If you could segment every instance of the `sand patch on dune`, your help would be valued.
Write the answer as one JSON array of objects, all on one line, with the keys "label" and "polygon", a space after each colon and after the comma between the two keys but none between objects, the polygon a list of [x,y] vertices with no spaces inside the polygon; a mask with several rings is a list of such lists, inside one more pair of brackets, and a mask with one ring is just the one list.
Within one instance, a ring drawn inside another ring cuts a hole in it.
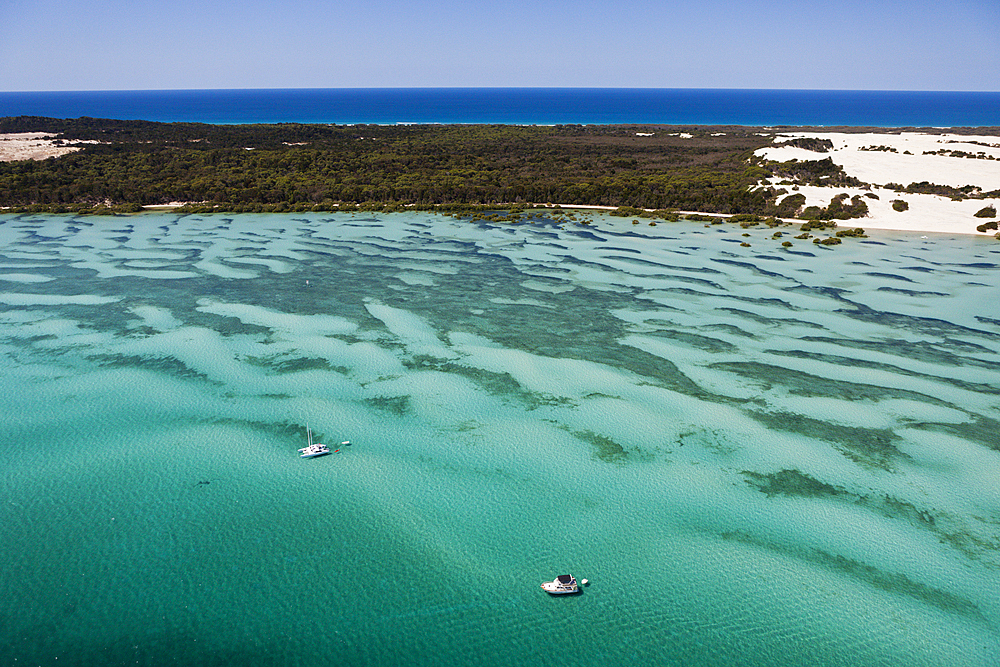
[{"label": "sand patch on dune", "polygon": [[39,160],[56,157],[81,150],[80,146],[64,146],[56,143],[55,134],[39,132],[33,133],[20,133],[0,134],[0,161]]}]

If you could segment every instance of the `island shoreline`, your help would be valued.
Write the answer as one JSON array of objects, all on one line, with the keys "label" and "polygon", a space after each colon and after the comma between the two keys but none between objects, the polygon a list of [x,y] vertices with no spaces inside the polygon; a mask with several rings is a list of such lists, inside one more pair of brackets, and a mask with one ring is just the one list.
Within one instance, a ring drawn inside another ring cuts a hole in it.
[{"label": "island shoreline", "polygon": [[[787,172],[788,165],[829,163],[842,173],[831,186],[821,181],[825,176],[802,178],[776,172],[749,185],[750,195],[767,194],[778,205],[797,196],[799,212],[834,206],[837,196],[861,206],[861,215],[838,220],[839,227],[858,227],[906,232],[994,236],[997,210],[1000,206],[1000,128],[901,128],[696,126],[625,125],[603,126],[582,140],[571,132],[559,140],[571,147],[573,141],[588,141],[599,147],[613,145],[653,156],[658,150],[683,153],[687,142],[693,155],[713,138],[737,134],[756,147],[747,159],[747,165],[779,165]],[[14,127],[25,131],[0,133],[0,163],[35,161],[51,166],[70,155],[84,156],[115,139],[99,140],[94,133],[79,132],[84,123],[69,120],[18,118],[0,120],[0,130]],[[161,203],[130,204],[113,196],[65,204],[0,202],[0,212],[125,213],[196,208],[199,213],[210,213],[217,204],[221,213],[243,212],[230,201],[177,199]],[[469,209],[548,208],[613,211],[624,207],[599,203],[541,203],[524,200],[509,202],[483,200],[435,205],[421,204],[416,210],[460,211],[464,207]],[[289,212],[336,210],[363,204],[367,211],[382,203],[386,210],[406,210],[416,204],[390,199],[384,202],[377,199],[351,202],[333,202],[289,208]],[[108,136],[131,126],[165,132],[177,130],[172,124],[85,119]],[[669,207],[625,206],[648,213],[669,210],[679,216],[731,217],[734,213]],[[308,140],[298,141],[291,134],[278,146],[247,146],[244,150],[316,150]],[[182,123],[188,142],[198,142],[197,133],[217,127]],[[783,224],[807,223],[812,217],[771,215]],[[625,157],[609,167],[603,179],[630,167]],[[369,132],[375,142],[380,140],[378,131],[350,128],[361,142]],[[307,133],[320,126],[291,125],[294,130]],[[266,126],[265,131],[288,133],[284,126]],[[78,127],[77,137],[54,130]],[[426,126],[408,125],[409,132],[419,132]],[[660,168],[663,174],[670,175],[670,166]],[[33,123],[38,129],[27,129]]]}]

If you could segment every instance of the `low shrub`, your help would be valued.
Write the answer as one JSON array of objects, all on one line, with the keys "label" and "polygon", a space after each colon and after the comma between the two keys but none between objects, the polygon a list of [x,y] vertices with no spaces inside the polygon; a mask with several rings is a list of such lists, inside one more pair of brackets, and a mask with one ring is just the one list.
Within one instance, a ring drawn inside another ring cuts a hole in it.
[{"label": "low shrub", "polygon": [[850,229],[840,230],[836,232],[836,237],[858,237],[865,238],[866,236],[864,229],[860,228]]},{"label": "low shrub", "polygon": [[823,230],[836,227],[837,223],[830,220],[822,220],[816,219],[801,225],[800,231],[807,232],[814,230]]}]

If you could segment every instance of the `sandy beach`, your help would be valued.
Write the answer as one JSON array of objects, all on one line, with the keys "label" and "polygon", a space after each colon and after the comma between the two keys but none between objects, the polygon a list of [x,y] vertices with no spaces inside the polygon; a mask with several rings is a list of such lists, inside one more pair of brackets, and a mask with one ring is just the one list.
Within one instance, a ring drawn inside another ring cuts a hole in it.
[{"label": "sandy beach", "polygon": [[[797,185],[793,192],[805,195],[806,205],[827,206],[832,198],[842,193],[864,196],[869,209],[868,217],[841,223],[866,228],[920,232],[978,234],[976,227],[990,220],[975,217],[976,212],[991,205],[1000,210],[1000,198],[954,200],[938,195],[899,193],[883,186],[890,184],[906,185],[923,182],[954,187],[975,186],[985,193],[1000,189],[1000,137],[906,132],[900,133],[831,133],[797,132],[779,135],[775,140],[775,146],[758,150],[755,154],[776,161],[830,159],[849,175],[871,185],[870,189]],[[834,147],[826,153],[781,144],[800,137],[831,141]],[[908,208],[903,211],[893,210],[893,200],[904,200]],[[775,179],[767,185],[789,188],[778,184],[784,179]]]}]

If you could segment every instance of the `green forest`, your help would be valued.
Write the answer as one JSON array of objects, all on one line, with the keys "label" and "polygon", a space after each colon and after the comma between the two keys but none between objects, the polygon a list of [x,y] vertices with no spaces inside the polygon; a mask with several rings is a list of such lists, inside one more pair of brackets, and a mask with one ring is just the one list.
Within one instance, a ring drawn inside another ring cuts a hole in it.
[{"label": "green forest", "polygon": [[67,147],[88,140],[78,152],[48,160],[0,163],[0,205],[50,210],[103,204],[123,207],[161,204],[173,201],[207,202],[221,210],[332,210],[340,204],[453,205],[511,205],[548,202],[731,213],[773,214],[774,193],[751,189],[769,170],[749,162],[753,150],[772,141],[745,128],[648,128],[628,126],[372,125],[341,126],[288,124],[235,126],[82,119],[67,120],[22,117],[0,119],[0,132],[55,132]]},{"label": "green forest", "polygon": [[[193,201],[199,210],[236,211],[319,211],[358,207],[415,207],[454,210],[464,207],[506,208],[548,203],[790,217],[799,213],[799,202],[784,189],[757,187],[762,178],[776,174],[803,183],[822,181],[826,185],[859,185],[830,160],[779,163],[759,161],[752,151],[772,143],[777,128],[636,126],[376,125],[275,124],[271,125],[217,125],[78,118],[0,117],[0,133],[49,132],[63,145],[82,148],[68,155],[36,161],[0,162],[0,205],[12,211],[136,211],[142,206]],[[828,208],[809,212],[812,219],[860,217],[867,211],[863,203],[845,207],[835,202]]]}]

